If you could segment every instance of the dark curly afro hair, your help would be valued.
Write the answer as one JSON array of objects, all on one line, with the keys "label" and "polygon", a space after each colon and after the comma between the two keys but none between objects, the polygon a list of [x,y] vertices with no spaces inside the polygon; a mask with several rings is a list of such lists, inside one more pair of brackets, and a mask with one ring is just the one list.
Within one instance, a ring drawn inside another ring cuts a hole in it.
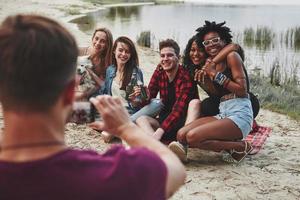
[{"label": "dark curly afro hair", "polygon": [[196,34],[198,38],[201,41],[199,42],[203,47],[202,42],[204,37],[207,33],[212,32],[216,32],[221,36],[219,37],[227,43],[227,44],[232,42],[232,36],[230,32],[231,32],[230,28],[229,28],[223,25],[226,23],[225,21],[221,23],[217,23],[214,21],[211,22],[206,20],[204,25],[195,30],[199,33]]}]

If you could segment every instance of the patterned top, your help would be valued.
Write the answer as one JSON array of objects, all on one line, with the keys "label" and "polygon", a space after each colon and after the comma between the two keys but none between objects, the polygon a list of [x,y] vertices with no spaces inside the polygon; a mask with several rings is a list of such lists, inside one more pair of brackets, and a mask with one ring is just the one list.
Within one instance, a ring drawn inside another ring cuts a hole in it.
[{"label": "patterned top", "polygon": [[[180,65],[173,81],[175,85],[175,92],[176,100],[174,104],[171,112],[165,120],[161,124],[161,128],[166,132],[170,131],[176,124],[180,118],[185,118],[187,109],[189,102],[195,94],[196,91],[193,88],[193,84],[188,71],[186,70]],[[168,86],[169,80],[167,75],[160,65],[158,65],[152,76],[148,86],[150,93],[150,99],[155,98],[160,91],[160,97],[164,105],[168,98]]]}]

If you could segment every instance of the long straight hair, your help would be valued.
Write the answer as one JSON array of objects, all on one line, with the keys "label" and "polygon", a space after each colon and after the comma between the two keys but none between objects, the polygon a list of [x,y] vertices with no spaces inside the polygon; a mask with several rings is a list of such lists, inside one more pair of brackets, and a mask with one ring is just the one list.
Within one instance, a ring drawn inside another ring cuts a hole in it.
[{"label": "long straight hair", "polygon": [[122,77],[123,77],[122,84],[120,89],[125,90],[126,87],[129,83],[130,82],[133,70],[135,67],[138,68],[139,62],[138,55],[134,44],[132,41],[132,40],[125,36],[121,36],[115,40],[113,47],[113,56],[112,60],[113,64],[117,67],[117,62],[115,57],[115,53],[117,46],[118,43],[120,42],[126,44],[128,47],[131,55],[130,58],[125,65],[123,73],[124,73]]},{"label": "long straight hair", "polygon": [[[113,41],[113,37],[111,31],[108,29],[103,27],[95,30],[93,34],[92,39],[94,38],[96,33],[100,31],[105,33],[107,38],[107,45],[106,50],[101,60],[100,66],[102,66],[106,69],[108,66],[112,64],[112,51]],[[98,55],[101,56],[103,55]]]}]

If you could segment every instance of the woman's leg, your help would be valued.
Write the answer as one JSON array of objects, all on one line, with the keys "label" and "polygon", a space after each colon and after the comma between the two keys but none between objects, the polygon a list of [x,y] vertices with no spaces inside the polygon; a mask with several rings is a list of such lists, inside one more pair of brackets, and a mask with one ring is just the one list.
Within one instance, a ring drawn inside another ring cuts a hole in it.
[{"label": "woman's leg", "polygon": [[240,152],[244,146],[241,142],[235,142],[234,140],[242,140],[242,134],[240,130],[234,123],[234,122],[229,119],[222,119],[218,120],[217,118],[213,117],[205,117],[197,120],[180,129],[177,134],[178,141],[182,143],[188,143],[189,147],[215,151],[235,149]]},{"label": "woman's leg", "polygon": [[199,118],[200,114],[201,110],[200,112],[201,101],[198,99],[195,99],[191,100],[188,106],[187,115],[186,122],[185,120],[185,125],[189,124],[190,123],[198,118]]},{"label": "woman's leg", "polygon": [[186,151],[183,144],[188,144],[188,146],[193,148],[197,148],[219,152],[223,150],[228,150],[226,151],[234,150],[242,153],[233,153],[232,156],[236,161],[240,161],[248,153],[244,153],[251,150],[251,146],[242,141],[233,141],[242,139],[242,134],[239,128],[229,119],[223,119],[219,120],[214,117],[205,117],[197,120],[191,123],[179,130],[177,136],[178,140],[182,144],[174,142],[171,146],[171,150],[177,154],[182,161],[186,161]]},{"label": "woman's leg", "polygon": [[[214,121],[213,119],[209,122],[202,120],[205,122],[200,125],[187,131],[186,135],[186,139],[188,143],[191,147],[200,147],[199,144],[207,140],[212,140],[231,141],[238,140],[242,139],[242,135],[241,130],[237,127],[233,121],[227,118],[218,120],[219,119],[214,118]],[[199,120],[201,123],[201,118]],[[212,150],[214,149],[209,149]]]},{"label": "woman's leg", "polygon": [[195,120],[181,128],[177,133],[177,140],[182,143],[185,144],[187,143],[186,139],[186,135],[188,132],[189,131],[197,127],[210,122],[217,120],[215,117],[203,117],[196,120]]}]

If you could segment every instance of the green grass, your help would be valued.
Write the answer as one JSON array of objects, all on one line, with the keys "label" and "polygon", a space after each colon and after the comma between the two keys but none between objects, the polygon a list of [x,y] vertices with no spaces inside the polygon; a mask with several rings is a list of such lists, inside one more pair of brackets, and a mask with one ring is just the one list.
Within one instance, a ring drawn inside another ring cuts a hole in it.
[{"label": "green grass", "polygon": [[275,33],[273,32],[271,28],[264,26],[260,26],[262,27],[258,27],[255,29],[251,27],[244,30],[244,43],[249,47],[257,46],[259,48],[263,50],[269,49],[271,47],[273,40],[274,36],[275,38]]},{"label": "green grass", "polygon": [[288,29],[285,33],[285,42],[287,45],[292,44],[290,45],[296,49],[296,50],[300,50],[300,27],[295,27]]},{"label": "green grass", "polygon": [[253,93],[257,94],[260,101],[261,107],[273,111],[280,113],[285,114],[298,121],[300,121],[300,86],[290,82],[290,83],[283,84],[279,86],[275,86],[270,83],[270,79],[256,75],[250,75],[251,89]]}]

